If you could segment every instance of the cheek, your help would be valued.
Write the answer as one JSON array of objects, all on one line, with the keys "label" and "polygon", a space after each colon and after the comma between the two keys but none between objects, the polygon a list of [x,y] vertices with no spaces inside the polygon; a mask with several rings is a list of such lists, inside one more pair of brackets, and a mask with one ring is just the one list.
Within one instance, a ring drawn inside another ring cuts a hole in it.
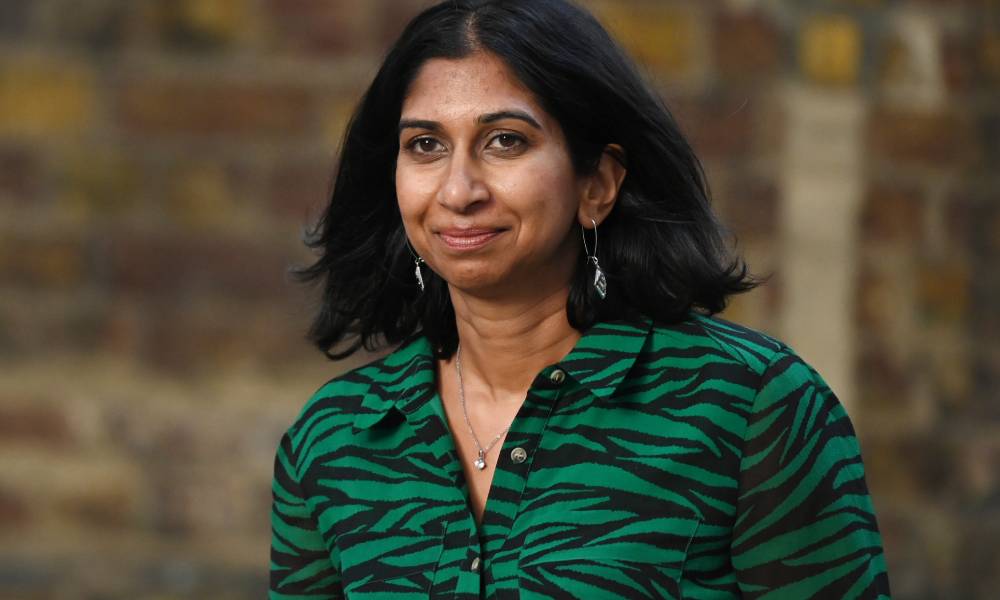
[{"label": "cheek", "polygon": [[404,222],[410,222],[419,217],[422,212],[426,209],[425,204],[426,193],[420,184],[419,180],[405,170],[398,170],[396,176],[395,185],[397,200],[400,212]]},{"label": "cheek", "polygon": [[542,163],[524,171],[506,185],[505,196],[513,203],[517,204],[520,212],[526,216],[532,215],[541,220],[537,225],[546,228],[557,227],[571,215],[575,215],[579,205],[579,199],[576,181],[571,172],[560,165],[553,165],[549,163]]}]

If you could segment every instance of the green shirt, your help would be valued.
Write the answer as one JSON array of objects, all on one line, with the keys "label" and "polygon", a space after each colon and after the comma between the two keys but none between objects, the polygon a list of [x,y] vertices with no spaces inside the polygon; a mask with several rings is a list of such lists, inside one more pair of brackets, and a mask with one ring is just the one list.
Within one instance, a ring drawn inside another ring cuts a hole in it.
[{"label": "green shirt", "polygon": [[725,320],[692,312],[683,323],[655,326],[651,321],[600,323],[589,329],[566,358],[538,372],[498,454],[495,446],[488,457],[498,462],[480,528],[473,517],[463,473],[438,392],[431,346],[425,337],[416,334],[387,357],[333,379],[316,392],[280,441],[274,466],[270,598],[416,599],[421,598],[688,598],[889,598],[889,585],[878,526],[866,485],[859,445],[845,410],[820,376],[781,341]]}]

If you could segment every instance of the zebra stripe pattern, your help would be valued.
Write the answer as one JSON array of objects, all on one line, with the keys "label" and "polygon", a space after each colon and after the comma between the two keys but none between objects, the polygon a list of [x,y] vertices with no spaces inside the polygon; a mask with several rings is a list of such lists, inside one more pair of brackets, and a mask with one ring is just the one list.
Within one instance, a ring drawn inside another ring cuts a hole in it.
[{"label": "zebra stripe pattern", "polygon": [[[622,322],[595,324],[564,359],[538,373],[503,443],[481,526],[472,517],[467,486],[435,382],[435,364],[428,341],[417,334],[386,357],[331,380],[314,394],[278,444],[273,484],[270,598],[501,598],[690,598],[888,598],[890,593],[879,531],[866,484],[859,445],[847,413],[818,373],[779,340],[723,319],[693,312],[682,323]],[[526,451],[520,462],[510,458],[515,447]]]}]

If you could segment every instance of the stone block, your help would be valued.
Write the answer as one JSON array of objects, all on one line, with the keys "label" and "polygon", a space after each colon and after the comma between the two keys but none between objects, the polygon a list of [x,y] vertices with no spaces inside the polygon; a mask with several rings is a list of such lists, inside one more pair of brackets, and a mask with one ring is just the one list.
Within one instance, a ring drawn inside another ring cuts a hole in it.
[{"label": "stone block", "polygon": [[821,14],[807,18],[801,27],[798,48],[799,64],[803,73],[809,80],[820,84],[847,85],[855,84],[859,77],[864,49],[862,32],[859,24],[848,15],[828,14]]},{"label": "stone block", "polygon": [[259,33],[259,25],[253,11],[253,3],[248,0],[156,0],[147,12],[147,16],[160,37],[169,47],[185,50],[203,51],[223,49],[240,41],[255,38]]},{"label": "stone block", "polygon": [[946,105],[946,87],[942,65],[941,22],[923,10],[904,8],[890,13],[889,25],[893,28],[888,38],[882,45],[878,68],[882,95],[890,99],[894,104],[926,109],[935,109]]},{"label": "stone block", "polygon": [[707,62],[707,51],[705,46],[706,28],[703,15],[689,8],[663,3],[627,3],[610,1],[592,2],[594,13],[634,58],[657,73],[670,78],[684,78],[694,76],[703,70]]},{"label": "stone block", "polygon": [[99,102],[99,93],[92,68],[86,64],[55,57],[26,53],[6,53],[0,63],[0,136],[50,137],[81,134],[93,126]]}]

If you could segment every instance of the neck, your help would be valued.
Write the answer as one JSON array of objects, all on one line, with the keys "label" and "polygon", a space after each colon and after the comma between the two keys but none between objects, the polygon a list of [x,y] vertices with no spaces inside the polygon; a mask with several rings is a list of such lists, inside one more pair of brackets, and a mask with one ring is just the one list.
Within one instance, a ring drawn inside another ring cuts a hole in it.
[{"label": "neck", "polygon": [[543,368],[562,359],[573,347],[582,335],[569,324],[566,312],[568,288],[563,288],[525,302],[500,304],[469,297],[459,293],[451,293],[461,348],[462,369],[467,385],[478,385],[486,393],[476,395],[500,403],[522,401],[535,376]]}]

